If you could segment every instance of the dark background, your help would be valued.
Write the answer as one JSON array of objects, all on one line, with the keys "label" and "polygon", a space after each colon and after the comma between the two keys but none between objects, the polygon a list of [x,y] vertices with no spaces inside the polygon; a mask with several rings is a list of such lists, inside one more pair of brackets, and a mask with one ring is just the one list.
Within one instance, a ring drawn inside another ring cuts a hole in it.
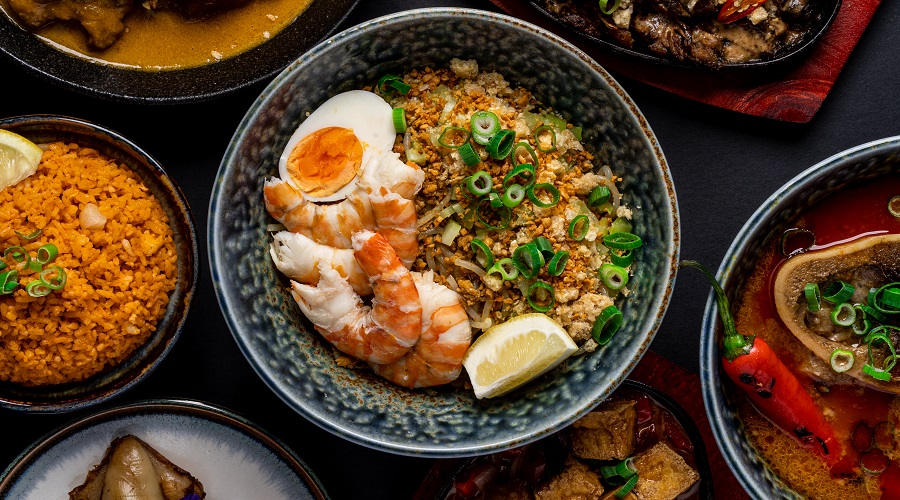
[{"label": "dark background", "polygon": [[[434,462],[428,459],[390,455],[345,442],[300,417],[269,391],[240,353],[222,317],[209,276],[206,242],[208,201],[221,157],[241,118],[263,88],[266,81],[212,102],[155,106],[114,103],[77,94],[49,84],[6,58],[0,58],[0,117],[42,113],[68,115],[96,122],[123,134],[158,159],[185,192],[201,234],[201,277],[197,295],[179,342],[157,370],[135,388],[111,401],[113,406],[149,398],[188,398],[214,403],[241,414],[284,441],[310,466],[332,498],[409,498]],[[682,227],[681,256],[716,267],[744,222],[774,190],[806,168],[844,149],[873,140],[900,134],[900,1],[884,0],[818,114],[808,125],[787,124],[744,116],[684,100],[635,81],[617,78],[649,121],[668,160],[677,191]],[[652,345],[652,349],[691,371],[698,372],[700,321],[709,289],[697,273],[679,277],[665,320]],[[0,409],[0,468],[4,468],[28,445],[52,430],[97,409],[95,408],[68,415],[27,415]],[[417,7],[454,6],[496,10],[487,0],[422,0],[362,1],[339,29],[391,12]]]}]

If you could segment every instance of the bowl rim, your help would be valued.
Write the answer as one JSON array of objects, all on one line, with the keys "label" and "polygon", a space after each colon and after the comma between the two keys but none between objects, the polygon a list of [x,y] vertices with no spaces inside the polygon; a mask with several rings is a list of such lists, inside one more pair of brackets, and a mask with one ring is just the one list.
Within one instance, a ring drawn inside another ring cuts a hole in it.
[{"label": "bowl rim", "polygon": [[[720,379],[719,351],[717,341],[719,320],[714,292],[710,290],[705,307],[701,328],[699,357],[701,386],[705,410],[717,445],[722,453],[728,466],[746,492],[756,499],[766,500],[770,495],[762,489],[761,485],[751,480],[747,465],[743,459],[741,450],[728,440],[735,434],[724,427],[726,402],[718,384],[713,384],[713,377]],[[893,149],[900,151],[900,135],[875,140],[838,152],[806,169],[784,184],[764,201],[748,219],[734,238],[716,272],[716,277],[725,289],[740,255],[745,251],[749,242],[765,236],[757,234],[762,224],[777,213],[782,201],[786,200],[808,183],[827,176],[843,165],[866,157],[873,153]]]},{"label": "bowl rim", "polygon": [[[74,399],[70,397],[60,401],[35,403],[0,398],[0,407],[25,413],[63,413],[82,409],[103,403],[126,392],[154,372],[173,348],[180,336],[190,311],[190,307],[196,294],[199,280],[199,244],[195,221],[190,207],[184,194],[179,186],[156,159],[125,136],[109,128],[87,120],[63,115],[45,114],[32,114],[0,118],[0,128],[47,124],[55,124],[70,127],[78,133],[95,133],[101,136],[101,140],[130,157],[145,159],[145,164],[158,174],[160,181],[167,190],[177,208],[183,210],[184,220],[177,223],[185,223],[188,238],[184,240],[189,254],[177,257],[181,259],[190,258],[188,282],[182,297],[183,312],[178,320],[169,327],[173,330],[172,336],[165,344],[155,359],[148,359],[146,367],[139,365],[133,367],[137,374],[124,377],[125,381],[120,384],[112,384],[105,393],[98,397],[87,399]],[[159,331],[159,326],[152,332],[155,336]],[[130,165],[125,165],[129,170],[133,170]],[[170,294],[169,303],[174,299]]]},{"label": "bowl rim", "polygon": [[668,262],[659,285],[662,292],[653,298],[650,310],[655,312],[655,318],[646,330],[646,339],[636,348],[636,358],[612,377],[609,387],[586,402],[583,408],[572,408],[567,414],[559,415],[548,428],[555,429],[577,420],[619,387],[646,352],[659,329],[671,298],[680,249],[680,217],[673,180],[658,140],[634,102],[621,86],[602,66],[573,44],[545,29],[509,15],[474,9],[446,7],[432,7],[397,12],[373,19],[347,29],[323,41],[288,66],[266,87],[241,120],[222,159],[210,199],[207,236],[207,247],[211,275],[218,302],[229,329],[244,357],[267,386],[289,407],[319,427],[337,436],[363,446],[390,453],[410,456],[439,458],[468,456],[520,446],[543,437],[549,431],[545,428],[531,429],[514,439],[488,441],[474,445],[445,448],[408,441],[402,444],[356,433],[305,408],[297,406],[263,368],[254,361],[253,351],[244,339],[238,325],[229,313],[233,301],[221,281],[221,269],[227,269],[218,239],[221,222],[218,208],[225,179],[231,177],[236,167],[231,160],[243,144],[240,132],[256,120],[262,108],[269,104],[278,87],[302,67],[319,57],[320,52],[388,23],[421,17],[467,19],[499,23],[514,29],[526,30],[559,46],[603,79],[631,113],[636,124],[643,132],[643,142],[658,162],[660,178],[664,188],[664,222],[672,231],[664,243]]}]

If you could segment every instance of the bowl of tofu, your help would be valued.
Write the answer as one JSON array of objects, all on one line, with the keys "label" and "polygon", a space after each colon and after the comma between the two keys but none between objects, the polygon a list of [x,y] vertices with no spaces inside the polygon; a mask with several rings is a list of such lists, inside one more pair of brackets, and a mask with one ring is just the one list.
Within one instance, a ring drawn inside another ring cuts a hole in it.
[{"label": "bowl of tofu", "polygon": [[643,500],[704,500],[714,498],[711,472],[703,440],[691,417],[666,394],[643,383],[627,379],[611,396],[569,426],[540,440],[512,449],[476,457],[438,460],[415,494],[415,500],[454,500],[468,498],[529,498],[542,499],[585,498]]}]

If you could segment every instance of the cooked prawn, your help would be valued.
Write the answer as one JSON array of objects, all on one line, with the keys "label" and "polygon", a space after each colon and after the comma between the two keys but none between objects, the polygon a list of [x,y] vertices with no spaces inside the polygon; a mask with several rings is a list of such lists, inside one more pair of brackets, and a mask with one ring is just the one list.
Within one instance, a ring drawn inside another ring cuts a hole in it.
[{"label": "cooked prawn", "polygon": [[369,192],[376,192],[384,188],[407,199],[412,199],[421,188],[424,181],[425,174],[417,164],[411,162],[405,163],[399,159],[399,153],[386,152],[370,160],[364,168],[360,176],[359,184]]},{"label": "cooked prawn", "polygon": [[361,269],[369,279],[374,293],[371,307],[365,306],[348,282],[327,265],[320,265],[318,285],[313,286],[292,282],[292,294],[303,312],[323,337],[344,353],[372,363],[391,364],[403,356],[418,342],[422,329],[422,310],[416,285],[409,271],[383,236],[369,231],[362,231],[352,238],[353,254]]},{"label": "cooked prawn", "polygon": [[325,268],[333,270],[341,277],[347,280],[354,293],[361,295],[370,295],[372,291],[368,276],[364,273],[353,254],[353,249],[340,249],[320,244],[304,235],[287,231],[282,231],[273,235],[273,242],[270,247],[270,254],[278,270],[290,278],[300,283],[314,285],[320,282],[321,276],[320,269]]},{"label": "cooked prawn", "polygon": [[412,273],[422,307],[422,333],[417,343],[405,355],[395,362],[388,364],[369,363],[376,373],[398,385],[410,388],[427,387],[449,383],[457,378],[461,371],[463,358],[471,342],[471,329],[466,312],[458,294],[448,288],[433,281],[433,272]]},{"label": "cooked prawn", "polygon": [[414,202],[399,195],[383,189],[379,192],[370,194],[370,198],[374,212],[378,232],[384,236],[395,250],[406,267],[410,269],[419,251],[418,242],[417,215]]}]

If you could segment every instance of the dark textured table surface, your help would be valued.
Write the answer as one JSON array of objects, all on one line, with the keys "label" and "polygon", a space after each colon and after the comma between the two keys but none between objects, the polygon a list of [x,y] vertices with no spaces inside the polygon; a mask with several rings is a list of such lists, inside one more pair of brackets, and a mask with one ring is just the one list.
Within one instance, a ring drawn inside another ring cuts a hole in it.
[{"label": "dark textured table surface", "polygon": [[[224,321],[211,284],[206,253],[206,226],[209,197],[221,157],[241,118],[262,89],[265,82],[212,102],[167,106],[125,105],[92,98],[53,86],[5,58],[0,59],[0,117],[39,113],[62,114],[94,121],[124,134],[159,160],[185,192],[201,232],[201,276],[198,292],[180,341],[156,371],[140,385],[104,406],[112,406],[149,398],[189,398],[214,403],[241,414],[283,440],[310,466],[332,498],[410,498],[433,462],[427,459],[389,455],[345,442],[298,416],[269,391],[240,353]],[[811,165],[845,149],[872,140],[900,134],[900,1],[884,1],[816,117],[809,124],[797,126],[747,117],[687,101],[631,80],[618,79],[649,121],[668,160],[676,186],[682,226],[681,256],[718,266],[730,242],[753,211],[778,187]],[[696,274],[679,277],[670,306],[651,349],[691,371],[698,371],[699,326],[708,288]],[[6,467],[26,446],[56,428],[94,410],[70,414],[33,416],[0,409],[3,437],[0,443],[0,467]],[[412,8],[445,5],[496,10],[487,0],[363,0],[339,29],[391,12]]]}]

